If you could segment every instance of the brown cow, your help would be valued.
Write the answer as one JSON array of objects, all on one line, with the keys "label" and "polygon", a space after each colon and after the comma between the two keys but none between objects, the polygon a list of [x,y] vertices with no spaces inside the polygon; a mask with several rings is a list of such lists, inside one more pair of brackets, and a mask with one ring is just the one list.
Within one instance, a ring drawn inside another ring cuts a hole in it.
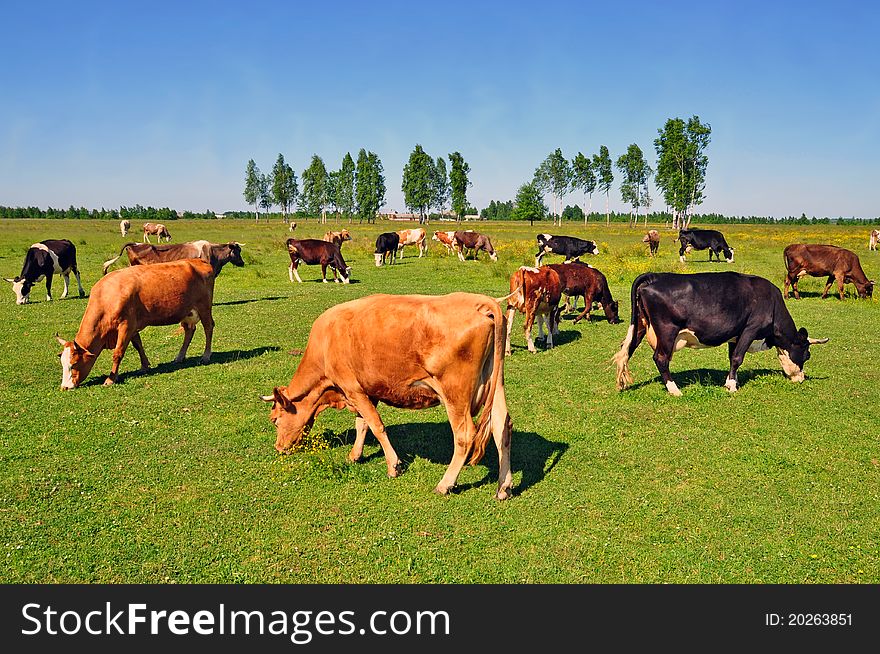
[{"label": "brown cow", "polygon": [[241,257],[241,243],[231,242],[223,244],[214,244],[204,240],[184,243],[159,245],[130,243],[123,246],[118,256],[103,263],[103,274],[106,275],[109,269],[125,252],[128,256],[130,265],[145,265],[192,258],[197,258],[212,264],[217,276],[225,263],[231,263],[239,268],[245,265]]},{"label": "brown cow", "polygon": [[339,231],[329,231],[324,234],[321,240],[333,243],[337,245],[341,248],[343,242],[351,240],[350,232],[346,229]]},{"label": "brown cow", "polygon": [[432,240],[436,240],[442,244],[446,250],[447,255],[454,252],[453,240],[455,232],[453,231],[435,231]]},{"label": "brown cow", "polygon": [[548,349],[553,347],[553,334],[558,334],[558,307],[561,297],[561,281],[556,271],[547,266],[536,268],[522,266],[510,278],[511,295],[507,301],[507,324],[506,353],[511,354],[510,336],[516,310],[525,314],[524,332],[529,352],[537,352],[531,333],[535,318],[538,318],[538,339],[543,337],[542,327],[546,317],[548,333],[546,343]]},{"label": "brown cow", "polygon": [[618,310],[618,302],[613,299],[605,275],[590,265],[579,262],[574,262],[566,264],[549,264],[549,267],[559,275],[562,293],[571,298],[584,297],[585,307],[582,313],[574,319],[575,324],[586,316],[588,321],[592,320],[590,312],[594,302],[600,303],[609,323],[616,324],[620,322]]},{"label": "brown cow", "polygon": [[164,224],[146,222],[143,226],[143,242],[149,243],[149,235],[157,235],[158,241],[160,244],[165,237],[170,243],[171,237],[170,233],[167,229]]},{"label": "brown cow", "polygon": [[488,236],[469,230],[464,231],[460,230],[454,232],[453,245],[458,251],[458,256],[461,261],[465,261],[464,250],[472,250],[475,261],[480,250],[485,250],[493,261],[497,261],[497,255]]},{"label": "brown cow", "polygon": [[338,283],[341,277],[344,284],[350,283],[350,277],[351,267],[346,265],[338,245],[326,241],[315,239],[299,239],[289,238],[286,243],[291,260],[289,267],[289,278],[292,283],[295,275],[297,282],[303,283],[297,270],[299,264],[303,263],[311,265],[320,264],[322,269],[322,281],[327,284],[326,273],[327,267],[330,266],[334,276],[334,281]]},{"label": "brown cow", "polygon": [[407,229],[396,231],[400,238],[398,246],[399,256],[402,260],[403,256],[403,248],[407,245],[417,245],[419,253],[419,258],[423,257],[427,251],[426,231],[422,228],[416,228],[414,229]]},{"label": "brown cow", "polygon": [[657,254],[660,242],[660,233],[656,230],[652,229],[647,232],[641,242],[649,244],[649,252],[652,257]]},{"label": "brown cow", "polygon": [[289,232],[293,232],[295,229],[297,225],[297,223],[293,221],[292,220],[289,224]]},{"label": "brown cow", "polygon": [[789,285],[793,287],[795,299],[799,299],[798,282],[800,278],[807,275],[817,277],[827,276],[826,286],[821,297],[826,297],[832,284],[836,279],[840,298],[844,300],[844,286],[848,283],[854,283],[860,298],[868,298],[872,296],[874,281],[868,279],[862,269],[858,256],[852,251],[832,245],[793,244],[786,247],[784,251],[784,259],[787,271],[783,292],[786,299],[789,295]]},{"label": "brown cow", "polygon": [[201,360],[206,363],[210,360],[213,329],[212,307],[215,275],[211,265],[197,258],[122,269],[103,277],[93,286],[86,309],[75,338],[71,342],[55,335],[63,349],[60,355],[63,372],[61,390],[76,388],[85,380],[102,350],[113,348],[111,373],[104,383],[108,385],[116,382],[121,361],[130,342],[139,353],[142,370],[150,367],[139,333],[144,327],[181,324],[185,333],[183,344],[174,362],[179,363],[183,361],[198,323],[202,322],[207,342]]},{"label": "brown cow", "polygon": [[875,229],[871,231],[869,238],[869,250],[877,251],[878,242],[880,242],[880,230]]},{"label": "brown cow", "polygon": [[[434,491],[446,495],[454,486],[468,455],[472,464],[481,460],[491,433],[499,451],[498,499],[505,499],[511,495],[510,443],[511,425],[503,386],[504,316],[496,299],[471,293],[454,293],[442,296],[410,295],[373,295],[333,306],[315,319],[301,362],[287,387],[275,388],[273,394],[262,399],[273,402],[270,418],[277,430],[275,449],[283,453],[295,446],[312,426],[316,415],[327,408],[348,409],[356,414],[356,438],[348,459],[360,461],[368,426],[379,442],[385,455],[388,477],[395,477],[401,472],[401,462],[390,442],[376,405],[380,402],[399,408],[420,409],[444,404],[453,431],[454,453],[450,464]],[[475,428],[473,418],[481,408],[482,413]]]}]

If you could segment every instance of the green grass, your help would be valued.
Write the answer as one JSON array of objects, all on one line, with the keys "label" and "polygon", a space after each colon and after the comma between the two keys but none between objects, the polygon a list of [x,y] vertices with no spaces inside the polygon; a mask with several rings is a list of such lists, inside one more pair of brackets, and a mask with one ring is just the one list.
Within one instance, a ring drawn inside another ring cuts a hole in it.
[{"label": "green grass", "polygon": [[[680,266],[670,231],[664,230],[658,259],[650,260],[638,232],[622,226],[473,225],[491,235],[501,259],[458,262],[433,241],[427,259],[417,260],[411,247],[400,265],[375,269],[371,250],[377,233],[411,225],[352,225],[353,241],[342,246],[357,284],[320,284],[320,267],[304,267],[302,284],[288,283],[285,226],[244,221],[176,222],[169,226],[176,242],[200,238],[243,241],[246,268],[226,267],[216,283],[214,358],[210,365],[197,364],[205,338],[200,328],[184,365],[170,364],[181,343],[176,327],[148,328],[141,336],[156,370],[139,375],[137,354],[131,348],[122,364],[122,384],[102,388],[111,360],[104,352],[85,387],[61,393],[56,333],[74,336],[87,300],[59,299],[62,287],[56,277],[54,302],[46,303],[42,282],[32,290],[32,305],[16,306],[10,288],[0,303],[0,388],[6,418],[0,424],[0,539],[4,582],[185,582],[770,583],[880,583],[880,431],[878,415],[880,306],[873,300],[818,299],[824,280],[807,278],[800,285],[806,299],[788,304],[797,324],[831,343],[815,347],[801,386],[786,381],[772,352],[749,354],[740,372],[741,390],[732,396],[721,386],[727,370],[727,348],[678,352],[671,366],[684,398],[667,395],[644,343],[632,359],[635,387],[618,394],[609,361],[627,330],[630,281],[645,270],[697,271],[733,269],[783,281],[782,249],[790,242],[831,242],[857,251],[870,278],[880,276],[880,256],[866,251],[867,230],[847,227],[730,226],[722,228],[736,252],[734,265],[706,263],[706,252],[694,253]],[[351,464],[345,459],[355,430],[350,412],[326,411],[313,429],[330,447],[279,458],[274,451],[275,432],[260,396],[290,381],[313,321],[326,307],[374,292],[437,294],[460,290],[503,296],[512,270],[533,262],[535,233],[546,231],[596,238],[602,253],[589,261],[604,272],[621,307],[622,325],[564,321],[558,347],[530,355],[524,348],[521,315],[514,326],[514,351],[505,364],[506,388],[514,429],[511,447],[516,495],[506,503],[493,500],[498,460],[491,444],[483,463],[463,470],[459,492],[444,498],[431,493],[451,458],[452,436],[442,408],[413,412],[380,407],[393,444],[408,466],[402,477],[388,480],[379,444],[368,436],[365,463]],[[73,239],[87,290],[98,280],[101,264],[123,244],[115,223],[94,221],[4,221],[0,233],[1,275],[18,275],[26,247],[45,238]],[[328,226],[301,221],[297,235],[318,237]]]}]

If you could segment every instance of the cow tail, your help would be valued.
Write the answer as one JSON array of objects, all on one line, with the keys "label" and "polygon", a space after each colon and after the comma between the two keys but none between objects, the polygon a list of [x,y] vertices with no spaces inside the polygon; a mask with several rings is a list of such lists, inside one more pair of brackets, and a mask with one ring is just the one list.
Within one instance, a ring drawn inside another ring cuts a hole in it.
[{"label": "cow tail", "polygon": [[469,465],[475,465],[483,458],[492,430],[492,412],[495,396],[499,385],[503,383],[503,371],[504,351],[506,339],[506,322],[504,313],[501,309],[500,304],[495,304],[492,308],[492,317],[494,324],[493,366],[492,373],[472,447]]},{"label": "cow tail", "polygon": [[656,278],[655,273],[645,273],[636,278],[632,285],[631,292],[631,321],[626,336],[621,345],[620,349],[614,356],[612,360],[617,369],[616,377],[617,390],[622,390],[634,382],[629,367],[629,361],[641,340],[638,336],[638,325],[641,318],[641,307],[638,292],[643,285],[652,283]]},{"label": "cow tail", "polygon": [[125,252],[129,247],[135,245],[135,243],[131,242],[124,245],[117,256],[107,261],[102,264],[102,275],[106,275],[109,269]]}]

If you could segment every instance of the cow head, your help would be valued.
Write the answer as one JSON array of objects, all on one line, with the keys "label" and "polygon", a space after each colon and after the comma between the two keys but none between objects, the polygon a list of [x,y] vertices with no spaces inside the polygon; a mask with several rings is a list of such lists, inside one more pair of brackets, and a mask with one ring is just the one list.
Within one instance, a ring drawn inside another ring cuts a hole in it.
[{"label": "cow head", "polygon": [[873,289],[875,282],[874,280],[867,280],[863,285],[856,284],[857,290],[860,298],[865,299],[872,298]]},{"label": "cow head", "polygon": [[14,279],[4,278],[4,280],[12,284],[12,289],[16,296],[16,303],[22,305],[29,302],[29,293],[34,283],[18,276],[17,275]]},{"label": "cow head", "polygon": [[727,263],[734,263],[734,248],[730,247],[722,251],[725,256]]},{"label": "cow head", "polygon": [[90,372],[98,356],[81,347],[75,341],[67,341],[56,334],[56,339],[63,349],[59,355],[62,367],[62,373],[61,390],[68,390],[78,387]]},{"label": "cow head", "polygon": [[613,324],[617,324],[621,322],[619,315],[619,305],[617,300],[605,304],[603,302],[603,308],[609,323]]},{"label": "cow head", "polygon": [[350,232],[346,229],[344,229],[339,233],[342,241],[352,241]]},{"label": "cow head", "polygon": [[230,255],[228,261],[237,267],[242,267],[245,265],[241,255],[241,250],[242,244],[235,242],[231,242],[226,245],[228,246]]},{"label": "cow head", "polygon": [[375,259],[375,263],[376,267],[380,267],[383,265],[383,261],[384,255],[380,253],[375,253],[374,255]]},{"label": "cow head", "polygon": [[588,250],[588,253],[593,255],[597,255],[599,254],[599,250],[598,246],[594,241],[590,241],[591,247],[591,248],[592,249]]},{"label": "cow head", "polygon": [[790,344],[787,350],[781,347],[777,346],[777,353],[784,372],[789,379],[794,382],[804,382],[803,366],[810,357],[810,345],[827,343],[829,339],[825,338],[821,339],[809,338],[806,328],[800,328],[797,332],[795,338]]},{"label": "cow head", "polygon": [[262,400],[273,403],[270,415],[270,421],[275,425],[277,433],[275,447],[276,451],[280,453],[287,452],[301,441],[304,435],[308,433],[314,422],[315,415],[314,411],[308,412],[302,409],[298,410],[295,402],[289,399],[284,393],[284,389],[276,387],[273,391],[273,395],[267,396],[262,396]]},{"label": "cow head", "polygon": [[352,267],[350,266],[346,266],[339,270],[339,276],[341,277],[344,284],[350,284],[350,278]]}]

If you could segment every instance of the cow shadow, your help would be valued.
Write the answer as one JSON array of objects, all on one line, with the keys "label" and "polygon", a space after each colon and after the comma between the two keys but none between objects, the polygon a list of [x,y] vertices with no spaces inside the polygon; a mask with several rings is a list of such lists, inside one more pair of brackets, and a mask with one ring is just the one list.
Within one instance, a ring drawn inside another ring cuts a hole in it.
[{"label": "cow shadow", "polygon": [[[417,458],[423,458],[433,463],[448,466],[453,456],[453,437],[450,425],[446,422],[438,423],[411,423],[386,427],[388,436],[401,461],[404,471]],[[514,488],[514,494],[521,494],[540,482],[555,466],[569,447],[567,443],[549,441],[534,432],[517,430],[514,426],[511,439],[511,462],[512,474],[521,473],[520,483]],[[489,484],[496,484],[498,480],[498,452],[491,438],[481,464],[489,467],[486,475],[480,480],[456,485],[454,492],[459,492]],[[385,458],[380,448],[360,459],[362,463]],[[355,434],[354,429],[349,429],[342,438],[343,445],[353,445]],[[371,433],[367,434],[367,444],[373,444],[377,442]]]},{"label": "cow shadow", "polygon": [[[222,352],[212,352],[211,360],[207,363],[202,363],[200,354],[195,356],[190,356],[180,363],[176,363],[172,361],[160,363],[146,370],[136,370],[120,374],[116,383],[121,383],[130,378],[142,378],[200,366],[209,366],[254,358],[270,352],[280,351],[280,346],[264,346],[248,350],[234,350]],[[96,376],[81,385],[83,387],[102,385],[106,378],[106,374]],[[133,347],[129,347],[125,355],[138,357]],[[108,364],[110,359],[108,351]]]},{"label": "cow shadow", "polygon": [[[554,349],[581,339],[582,335],[580,331],[576,329],[561,331],[553,337]],[[539,352],[544,351],[553,351],[546,348],[546,335],[539,338],[535,336],[534,342]],[[527,345],[511,344],[511,351],[528,351]]]},{"label": "cow shadow", "polygon": [[272,301],[287,299],[290,299],[286,296],[272,296],[270,297],[257,298],[242,300],[237,300],[225,302],[217,302],[213,303],[213,306],[228,306],[239,305],[257,302]]},{"label": "cow shadow", "polygon": [[[689,386],[697,385],[723,387],[727,379],[729,369],[712,369],[701,368],[671,373],[671,378],[682,391]],[[746,369],[740,368],[737,373],[738,388],[742,388],[755,378],[770,375],[777,375],[784,378],[784,372],[780,369],[770,369],[764,368]],[[628,388],[633,390],[655,384],[662,384],[662,377],[658,374],[651,379],[634,384]],[[812,376],[805,373],[805,380],[818,380],[827,379],[827,377]]]}]

